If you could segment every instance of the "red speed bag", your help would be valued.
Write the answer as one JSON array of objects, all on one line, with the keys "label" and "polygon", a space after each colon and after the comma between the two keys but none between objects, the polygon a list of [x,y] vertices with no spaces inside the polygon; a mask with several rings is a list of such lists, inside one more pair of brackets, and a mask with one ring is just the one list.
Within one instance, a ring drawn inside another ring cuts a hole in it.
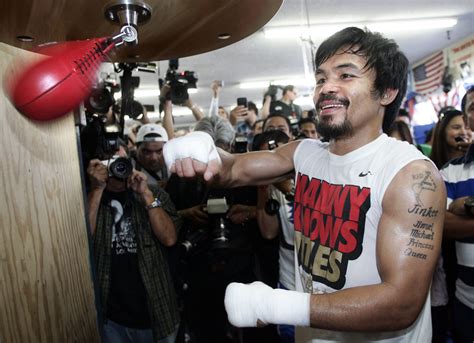
[{"label": "red speed bag", "polygon": [[7,88],[11,101],[20,112],[31,119],[44,121],[54,119],[68,113],[80,105],[80,103],[88,97],[96,80],[96,74],[108,51],[107,42],[108,38],[98,38],[89,40],[51,44],[41,47],[35,51],[50,56],[28,66],[13,76],[9,82]]}]

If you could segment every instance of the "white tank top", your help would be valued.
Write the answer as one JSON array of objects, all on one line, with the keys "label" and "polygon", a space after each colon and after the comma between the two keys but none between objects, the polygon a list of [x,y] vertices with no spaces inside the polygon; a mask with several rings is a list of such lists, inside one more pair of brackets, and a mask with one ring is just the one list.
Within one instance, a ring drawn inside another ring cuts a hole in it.
[{"label": "white tank top", "polygon": [[[328,293],[343,289],[381,283],[376,262],[376,244],[378,224],[382,213],[382,202],[385,191],[396,174],[411,161],[427,158],[413,146],[405,142],[401,142],[382,134],[377,139],[366,145],[343,156],[334,155],[328,151],[328,144],[315,140],[303,140],[295,151],[294,160],[296,174],[295,209],[294,216],[295,240],[296,290],[311,293]],[[349,333],[306,328],[300,328],[297,336],[300,342],[328,342],[335,341],[358,342],[431,342],[431,317],[429,295],[425,305],[416,322],[409,328],[395,332],[365,333]]]}]

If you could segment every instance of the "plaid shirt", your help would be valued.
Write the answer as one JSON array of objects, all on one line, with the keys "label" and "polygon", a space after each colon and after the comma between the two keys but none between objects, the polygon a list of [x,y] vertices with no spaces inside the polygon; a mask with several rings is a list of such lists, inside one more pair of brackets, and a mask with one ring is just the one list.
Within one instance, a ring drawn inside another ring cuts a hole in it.
[{"label": "plaid shirt", "polygon": [[[176,330],[179,320],[177,301],[169,269],[165,248],[154,235],[149,222],[147,210],[138,200],[135,194],[131,192],[126,205],[132,207],[132,222],[136,232],[138,261],[140,273],[146,290],[150,317],[155,342],[169,335]],[[110,200],[105,191],[98,211],[96,232],[93,238],[95,260],[100,291],[102,315],[106,313],[107,300],[110,287],[112,227],[114,222],[113,213],[109,204]],[[181,223],[174,206],[169,196],[164,190],[157,188],[151,188],[152,192],[161,202],[162,207],[171,218],[177,230]]]}]

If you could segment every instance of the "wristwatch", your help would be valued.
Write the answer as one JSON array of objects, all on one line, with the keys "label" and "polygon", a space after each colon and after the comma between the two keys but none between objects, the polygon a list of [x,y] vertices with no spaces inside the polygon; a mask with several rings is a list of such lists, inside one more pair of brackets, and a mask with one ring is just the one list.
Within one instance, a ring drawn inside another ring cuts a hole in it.
[{"label": "wristwatch", "polygon": [[146,206],[147,211],[148,210],[161,207],[161,203],[159,199],[157,198],[155,198],[153,202],[150,204]]},{"label": "wristwatch", "polygon": [[469,196],[465,199],[464,203],[465,211],[466,215],[470,216],[474,216],[473,210],[474,206],[474,196]]}]

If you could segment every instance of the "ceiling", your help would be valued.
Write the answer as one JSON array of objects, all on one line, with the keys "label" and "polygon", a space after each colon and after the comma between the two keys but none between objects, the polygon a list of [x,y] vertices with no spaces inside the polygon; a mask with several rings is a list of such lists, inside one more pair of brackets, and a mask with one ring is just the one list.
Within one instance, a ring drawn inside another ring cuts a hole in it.
[{"label": "ceiling", "polygon": [[[303,79],[312,77],[310,44],[298,38],[265,38],[263,30],[267,28],[292,25],[314,27],[321,24],[350,24],[406,19],[452,17],[459,19],[457,25],[449,29],[412,30],[409,34],[400,30],[385,35],[396,40],[411,62],[415,62],[474,33],[474,0],[404,0],[390,1],[368,0],[143,0],[133,0],[137,2],[146,2],[152,11],[150,20],[138,28],[138,46],[122,48],[111,56],[112,61],[157,62],[157,73],[134,72],[133,76],[140,76],[140,87],[137,91],[158,89],[158,78],[165,75],[168,65],[167,58],[180,57],[180,69],[198,72],[197,93],[190,96],[207,114],[211,96],[210,83],[214,80],[224,80],[224,85],[220,97],[220,105],[230,109],[235,106],[237,97],[246,97],[260,105],[267,84],[272,81],[292,78],[302,96],[299,100],[306,107],[310,106],[311,85],[297,83]],[[0,21],[2,25],[0,32],[0,41],[27,49],[37,44],[53,41],[81,39],[111,35],[118,32],[119,26],[104,19],[104,10],[113,0],[18,0],[0,2]],[[174,105],[177,126],[190,126],[194,121],[188,109]],[[158,106],[158,96],[136,97],[142,104]],[[255,88],[241,89],[240,83],[262,80],[265,84]],[[31,35],[36,39],[31,43],[18,43],[16,35]],[[312,42],[316,48],[326,36],[312,35]],[[231,36],[228,40],[218,40],[217,35],[230,32]],[[109,73],[113,70],[112,65],[104,65],[102,71]],[[118,0],[122,3],[132,0]]]},{"label": "ceiling", "polygon": [[[411,62],[415,62],[474,33],[474,0],[405,0],[389,1],[367,0],[285,0],[277,14],[266,24],[264,28],[291,25],[307,25],[307,15],[311,26],[326,23],[352,23],[381,21],[412,18],[455,17],[459,20],[457,25],[449,29],[449,36],[446,29],[421,30],[407,33],[400,32],[386,35],[396,40]],[[240,89],[239,84],[243,82],[304,78],[305,72],[312,75],[311,54],[308,43],[303,42],[298,38],[269,39],[264,37],[263,30],[259,30],[245,39],[223,48],[210,52],[180,59],[180,70],[196,71],[199,75],[198,92],[190,97],[207,113],[211,96],[210,85],[213,80],[224,80],[224,86],[221,91],[220,104],[228,109],[236,105],[236,98],[243,96],[257,103],[261,102],[265,87],[250,89]],[[187,125],[193,122],[189,109],[174,105],[177,125]],[[158,74],[133,73],[141,77],[140,88],[157,87]],[[143,104],[158,104],[157,97],[137,98]],[[158,65],[162,78],[167,69],[168,61],[160,61]],[[311,94],[311,87],[298,86],[300,95]],[[320,37],[312,37],[316,48],[322,40]],[[307,103],[309,98],[304,98],[302,103]]]}]

